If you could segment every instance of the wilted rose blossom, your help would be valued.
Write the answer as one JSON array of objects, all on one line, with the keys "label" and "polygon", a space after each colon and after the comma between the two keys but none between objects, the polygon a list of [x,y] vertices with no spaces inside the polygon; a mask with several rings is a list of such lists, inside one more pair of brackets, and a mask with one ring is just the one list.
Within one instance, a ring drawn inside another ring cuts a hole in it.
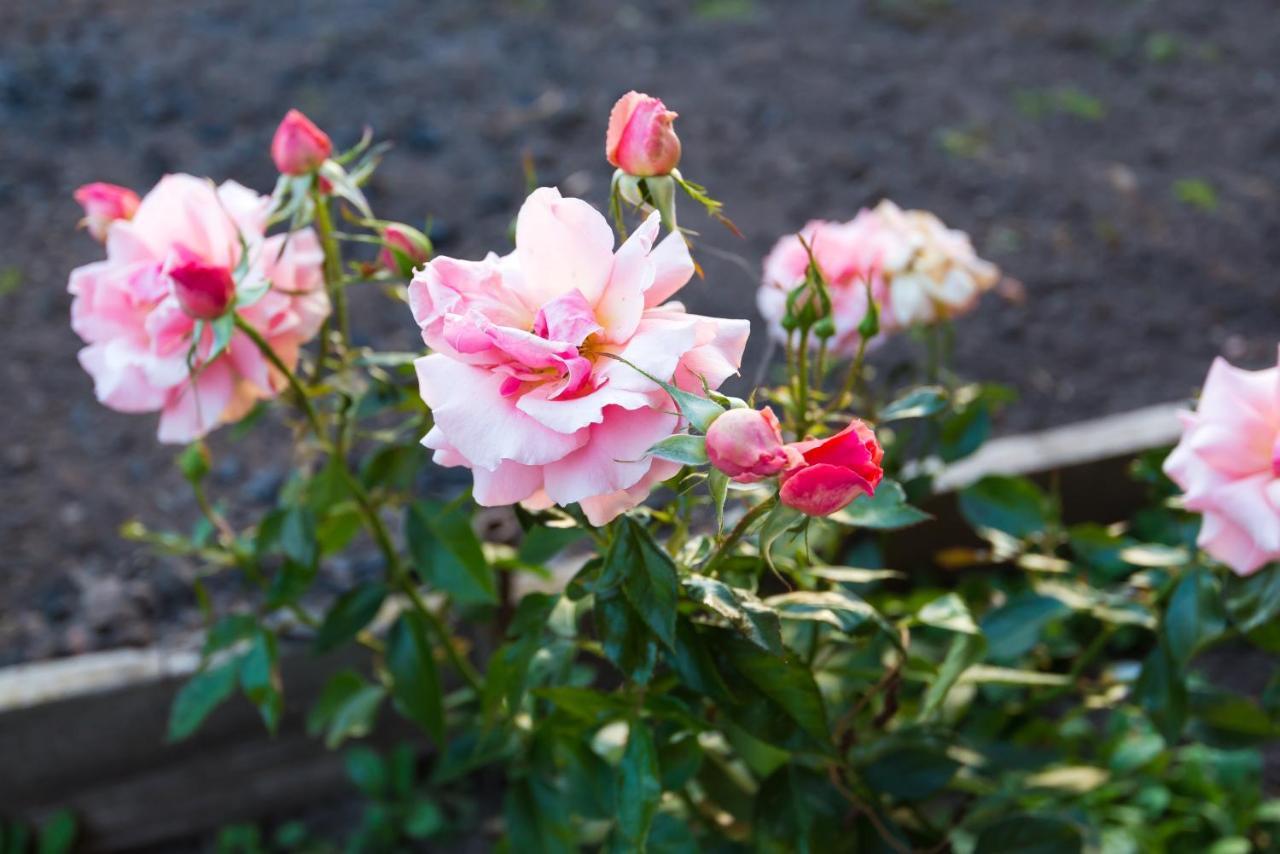
[{"label": "wilted rose blossom", "polygon": [[655,246],[660,221],[655,213],[614,253],[612,232],[604,217],[583,201],[563,197],[554,188],[541,188],[526,200],[517,218],[515,251],[475,262],[437,256],[416,274],[409,288],[410,304],[427,345],[435,352],[416,361],[421,393],[436,422],[423,441],[439,464],[473,469],[475,500],[485,507],[523,502],[533,507],[579,503],[592,524],[602,524],[643,501],[654,484],[678,471],[679,465],[647,456],[650,446],[678,431],[681,422],[668,395],[636,369],[608,355],[614,354],[658,379],[700,392],[703,379],[713,389],[737,371],[746,342],[748,322],[689,315],[679,303],[665,301],[689,280],[694,268],[682,236],[672,234]]},{"label": "wilted rose blossom", "polygon": [[[397,274],[404,274],[425,261],[431,256],[432,246],[430,240],[421,231],[400,223],[388,224],[383,232],[384,247],[379,251],[378,264],[388,271]],[[405,269],[406,264],[402,264],[402,257],[410,270]],[[403,254],[399,257],[393,249]]]},{"label": "wilted rose blossom", "polygon": [[681,154],[681,144],[672,125],[678,114],[667,109],[661,100],[632,90],[620,98],[612,108],[606,135],[606,155],[609,163],[629,174],[639,177],[666,175],[678,166]]},{"label": "wilted rose blossom", "polygon": [[980,295],[999,283],[999,268],[977,256],[967,234],[947,227],[934,215],[926,211],[901,209],[891,201],[883,200],[872,212],[879,226],[875,237],[881,270],[887,284],[886,307],[882,319],[887,331],[949,319],[970,310]]},{"label": "wilted rose blossom", "polygon": [[881,464],[883,450],[870,427],[855,418],[848,427],[828,438],[793,443],[790,447],[803,458],[802,463],[781,473],[780,502],[813,517],[828,515],[844,507],[862,494],[873,495],[883,475]]},{"label": "wilted rose blossom", "polygon": [[759,410],[740,408],[731,409],[715,419],[708,428],[706,434],[706,446],[709,459],[712,465],[738,482],[749,483],[777,475],[786,468],[800,463],[802,458],[796,450],[784,444],[779,421],[770,407]]},{"label": "wilted rose blossom", "polygon": [[133,220],[114,223],[107,238],[107,259],[80,267],[71,273],[72,327],[87,344],[78,359],[94,379],[97,398],[107,406],[123,412],[161,411],[159,440],[178,443],[195,440],[220,424],[241,419],[258,399],[274,396],[285,384],[244,332],[235,331],[226,350],[210,361],[214,333],[208,323],[188,366],[196,320],[183,309],[172,273],[194,264],[230,271],[239,268],[244,243],[250,256],[242,289],[269,280],[273,288],[253,304],[239,309],[239,315],[261,333],[287,367],[295,366],[301,344],[315,335],[330,307],[323,285],[321,247],[311,230],[265,238],[271,200],[231,181],[216,187],[209,181],[186,175],[170,175],[162,179],[142,200]]},{"label": "wilted rose blossom", "polygon": [[[873,297],[880,303],[884,298],[884,282],[879,271],[879,247],[873,236],[877,226],[872,215],[866,210],[848,223],[815,220],[810,222],[797,234],[787,235],[780,239],[765,259],[763,283],[757,294],[757,305],[778,342],[786,342],[787,334],[782,325],[789,293],[804,282],[810,259],[807,244],[827,284],[832,304],[831,318],[836,331],[827,344],[833,352],[851,357],[857,351],[859,340],[858,328],[867,313],[867,286],[870,282]],[[811,345],[816,346],[818,341],[812,338]]]},{"label": "wilted rose blossom", "polygon": [[273,159],[278,170],[285,175],[304,175],[318,169],[331,154],[333,149],[330,138],[304,114],[292,108],[280,123],[273,138],[271,149]]},{"label": "wilted rose blossom", "polygon": [[100,242],[105,241],[110,224],[118,220],[127,220],[133,217],[139,204],[139,197],[133,190],[109,183],[96,182],[81,186],[74,192],[74,200],[84,208],[85,216],[83,222],[93,237]]},{"label": "wilted rose blossom", "polygon": [[1182,413],[1184,429],[1179,444],[1165,461],[1164,470],[1183,490],[1185,506],[1203,516],[1198,542],[1200,547],[1241,575],[1249,575],[1268,562],[1280,560],[1280,367],[1257,371],[1238,369],[1219,357],[1210,368],[1196,412]]}]

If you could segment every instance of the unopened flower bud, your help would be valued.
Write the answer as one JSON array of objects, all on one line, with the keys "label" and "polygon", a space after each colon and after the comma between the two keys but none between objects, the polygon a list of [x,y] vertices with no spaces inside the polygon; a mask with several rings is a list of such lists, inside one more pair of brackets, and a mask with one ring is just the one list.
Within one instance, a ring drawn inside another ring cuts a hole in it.
[{"label": "unopened flower bud", "polygon": [[609,162],[629,174],[640,177],[667,175],[680,164],[681,144],[673,128],[676,113],[667,109],[661,100],[631,90],[618,100],[611,111],[606,138],[606,155]]},{"label": "unopened flower bud", "polygon": [[271,151],[276,167],[281,173],[292,176],[305,175],[318,169],[331,154],[333,149],[330,138],[299,110],[291,109],[286,115],[277,129],[272,142]]},{"label": "unopened flower bud", "polygon": [[779,423],[772,410],[767,407],[761,410],[734,408],[716,417],[707,430],[706,443],[708,456],[712,465],[738,482],[749,483],[778,474],[790,466],[802,462],[799,454],[790,450],[784,443]]},{"label": "unopened flower bud", "polygon": [[173,291],[183,312],[196,320],[212,320],[223,316],[233,303],[235,296],[235,283],[230,270],[225,267],[208,264],[200,261],[188,261],[168,271]]},{"label": "unopened flower bud", "polygon": [[432,244],[426,235],[413,227],[400,223],[390,223],[383,231],[383,247],[379,253],[378,262],[384,269],[395,274],[406,276],[412,275],[413,269],[428,260],[432,254]]},{"label": "unopened flower bud", "polygon": [[140,203],[138,195],[130,189],[109,183],[96,182],[82,186],[75,191],[74,198],[84,208],[85,216],[83,222],[93,237],[100,242],[105,241],[110,224],[118,220],[128,220],[132,218]]}]

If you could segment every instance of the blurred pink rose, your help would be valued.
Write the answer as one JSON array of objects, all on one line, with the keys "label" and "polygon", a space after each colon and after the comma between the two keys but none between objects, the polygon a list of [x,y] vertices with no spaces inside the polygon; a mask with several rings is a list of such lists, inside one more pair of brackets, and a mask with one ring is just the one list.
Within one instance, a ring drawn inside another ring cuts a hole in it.
[{"label": "blurred pink rose", "polygon": [[802,459],[798,452],[784,444],[779,422],[771,408],[766,407],[761,410],[738,408],[732,409],[717,417],[707,429],[706,438],[707,453],[712,465],[738,482],[749,483],[777,475],[786,468],[800,463]]},{"label": "blurred pink rose", "polygon": [[109,231],[106,260],[79,267],[71,273],[72,327],[87,344],[78,359],[94,379],[97,398],[106,405],[123,412],[161,411],[159,440],[181,444],[199,437],[221,424],[242,418],[258,399],[274,396],[284,384],[247,336],[237,330],[225,351],[210,361],[214,334],[207,323],[192,360],[194,372],[187,366],[196,320],[182,309],[171,272],[194,262],[234,271],[241,264],[242,242],[249,250],[248,271],[240,285],[246,291],[267,280],[273,288],[251,305],[239,309],[239,315],[262,334],[287,366],[296,366],[300,345],[315,335],[330,308],[323,284],[322,251],[312,231],[264,237],[271,200],[231,181],[216,187],[209,181],[186,175],[169,175],[145,196],[132,220],[117,222]]},{"label": "blurred pink rose", "polygon": [[[416,267],[430,258],[432,251],[432,244],[425,234],[416,229],[401,223],[390,223],[383,232],[383,246],[378,255],[378,264],[388,271],[398,275],[407,275]],[[393,249],[403,254],[399,257]]]},{"label": "blurred pink rose", "polygon": [[780,502],[813,517],[828,515],[844,507],[862,494],[873,495],[883,475],[881,464],[883,450],[870,427],[855,418],[848,427],[828,438],[795,443],[789,447],[803,456],[803,463],[785,471],[781,474]]},{"label": "blurred pink rose", "polygon": [[881,245],[877,238],[878,224],[869,211],[863,211],[852,221],[845,223],[815,220],[808,223],[799,233],[783,236],[765,259],[763,283],[757,294],[757,304],[775,338],[784,344],[788,335],[781,325],[786,311],[787,295],[804,281],[810,257],[804,246],[807,242],[827,283],[832,303],[832,319],[836,332],[828,343],[833,353],[850,356],[857,352],[859,339],[858,328],[867,312],[867,285],[869,281],[875,299],[880,303],[884,300],[885,284],[880,272]]},{"label": "blurred pink rose", "polygon": [[1201,548],[1242,575],[1249,575],[1268,562],[1280,560],[1280,367],[1257,371],[1237,369],[1219,357],[1211,366],[1196,412],[1183,413],[1184,432],[1180,442],[1167,459],[1163,470],[1184,490],[1186,507],[1203,515],[1198,542]]},{"label": "blurred pink rose", "polygon": [[85,216],[83,222],[93,237],[100,242],[105,241],[110,224],[118,220],[127,220],[132,218],[139,205],[139,196],[131,189],[108,183],[96,182],[81,186],[74,192],[74,200],[84,208]]},{"label": "blurred pink rose", "polygon": [[329,137],[305,115],[296,109],[290,109],[278,127],[271,144],[271,153],[276,166],[281,173],[292,176],[303,175],[315,171],[331,155],[333,148]]},{"label": "blurred pink rose", "polygon": [[678,471],[679,465],[646,456],[649,447],[679,430],[680,421],[666,392],[635,369],[607,355],[616,354],[654,377],[700,392],[702,379],[714,388],[738,370],[749,329],[749,322],[689,315],[679,303],[663,303],[687,282],[694,269],[682,236],[672,234],[655,247],[660,221],[655,213],[614,253],[612,231],[602,216],[582,200],[562,198],[553,187],[531,193],[518,214],[514,252],[473,262],[437,256],[415,275],[409,289],[411,309],[433,354],[416,360],[421,394],[436,422],[423,441],[439,464],[473,469],[475,501],[488,507],[524,501],[531,506],[580,504],[592,524],[602,524],[643,501],[654,484]]},{"label": "blurred pink rose", "polygon": [[235,297],[235,283],[230,269],[224,266],[208,264],[198,260],[191,260],[167,270],[177,302],[187,316],[201,320],[212,320],[224,315],[231,306]]},{"label": "blurred pink rose", "polygon": [[678,114],[667,109],[661,100],[631,90],[617,101],[611,111],[606,137],[606,155],[609,163],[629,174],[640,177],[667,175],[678,166],[681,154],[681,144],[673,128],[673,123]]}]

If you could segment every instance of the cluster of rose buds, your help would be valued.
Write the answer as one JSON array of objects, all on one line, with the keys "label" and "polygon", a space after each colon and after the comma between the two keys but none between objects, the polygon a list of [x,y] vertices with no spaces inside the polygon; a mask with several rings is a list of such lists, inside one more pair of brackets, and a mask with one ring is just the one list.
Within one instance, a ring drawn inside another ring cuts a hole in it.
[{"label": "cluster of rose buds", "polygon": [[731,409],[715,419],[707,429],[706,442],[707,454],[711,464],[738,483],[751,483],[777,475],[780,482],[779,500],[785,505],[811,516],[825,516],[837,511],[862,495],[872,495],[883,476],[882,462],[883,451],[870,427],[856,419],[841,431],[827,438],[785,444],[778,419],[769,407],[758,410],[743,408]]}]

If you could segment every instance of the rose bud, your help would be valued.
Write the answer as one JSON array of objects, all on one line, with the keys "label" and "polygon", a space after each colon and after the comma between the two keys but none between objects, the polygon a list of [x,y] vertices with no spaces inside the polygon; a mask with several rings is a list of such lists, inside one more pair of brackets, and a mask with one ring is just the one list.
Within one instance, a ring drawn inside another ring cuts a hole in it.
[{"label": "rose bud", "polygon": [[189,261],[169,270],[168,274],[172,282],[172,290],[183,312],[196,320],[213,320],[225,314],[235,298],[235,283],[230,270],[225,267],[209,264],[199,261]]},{"label": "rose bud", "polygon": [[427,261],[431,257],[433,247],[428,237],[420,231],[410,226],[400,223],[393,223],[386,226],[382,234],[384,246],[379,253],[378,262],[385,269],[394,274],[411,276],[414,268]]},{"label": "rose bud", "polygon": [[128,220],[132,218],[140,203],[139,196],[130,189],[109,183],[97,182],[82,186],[75,191],[74,200],[83,207],[85,214],[82,224],[86,226],[93,237],[100,242],[105,241],[108,229],[111,223],[117,220]]},{"label": "rose bud", "polygon": [[626,173],[639,177],[666,175],[678,166],[681,153],[681,144],[673,128],[677,113],[667,110],[662,100],[632,91],[618,99],[611,112],[606,137],[606,155],[609,162]]},{"label": "rose bud", "polygon": [[294,176],[303,175],[313,172],[331,155],[333,148],[330,138],[300,111],[291,108],[277,128],[270,150],[276,166],[281,173]]},{"label": "rose bud", "polygon": [[738,482],[749,483],[779,474],[785,469],[803,462],[800,454],[784,444],[779,422],[772,410],[767,407],[761,410],[734,408],[717,417],[707,429],[706,444],[708,456],[712,465]]},{"label": "rose bud", "polygon": [[797,466],[784,470],[781,475],[780,501],[784,504],[811,516],[826,516],[842,508],[862,494],[873,495],[883,475],[881,464],[883,451],[870,427],[855,418],[847,428],[828,438],[794,443],[788,447],[802,456],[802,462]]}]

